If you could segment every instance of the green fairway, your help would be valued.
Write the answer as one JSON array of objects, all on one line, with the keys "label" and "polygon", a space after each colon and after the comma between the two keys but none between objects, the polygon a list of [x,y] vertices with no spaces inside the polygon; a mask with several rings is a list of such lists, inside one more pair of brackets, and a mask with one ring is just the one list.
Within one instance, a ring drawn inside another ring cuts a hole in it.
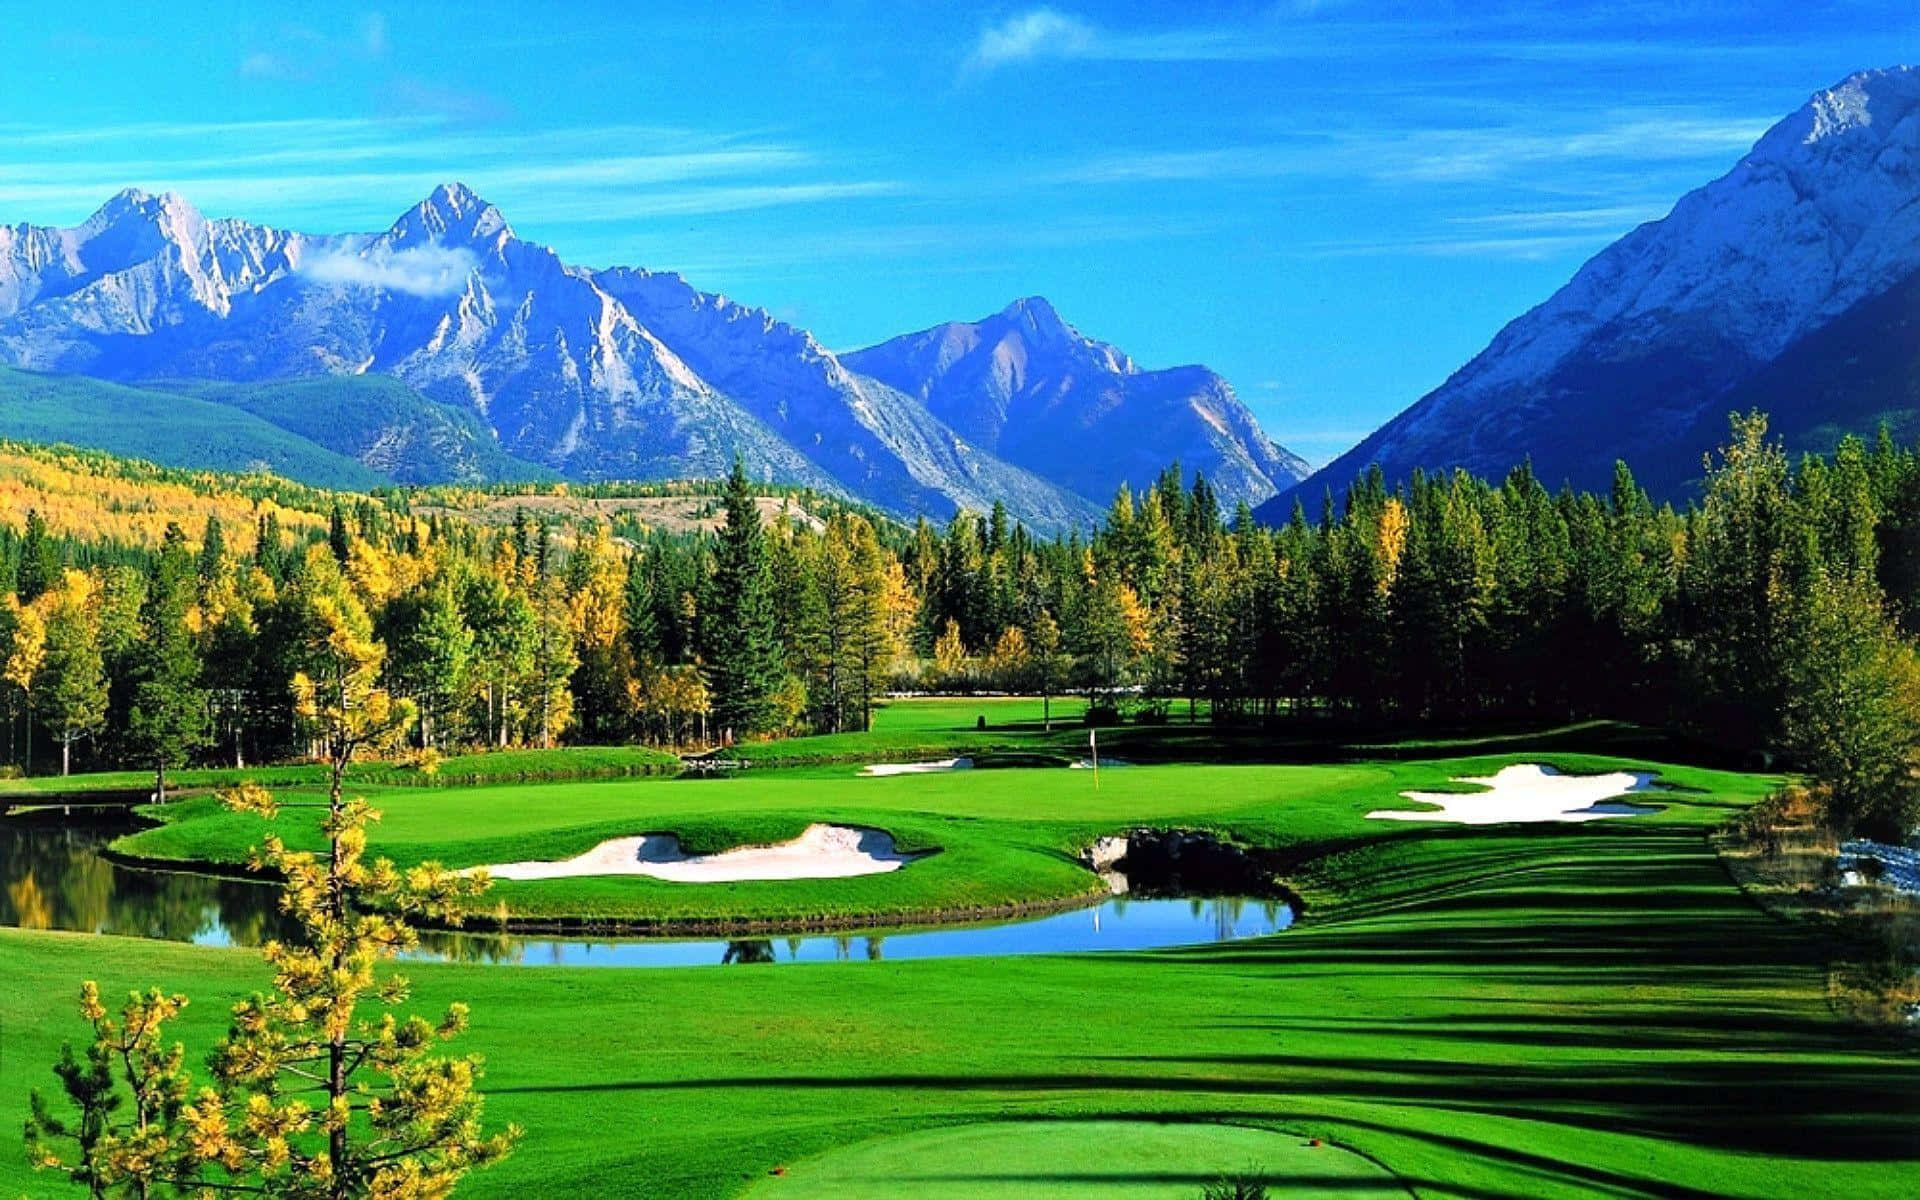
[{"label": "green fairway", "polygon": [[[1391,1184],[1421,1197],[1504,1200],[1556,1197],[1911,1197],[1920,1168],[1920,1081],[1911,1052],[1840,1024],[1825,1003],[1826,947],[1758,910],[1727,878],[1705,833],[1768,791],[1772,778],[1555,751],[1308,765],[1171,764],[1090,772],[1035,768],[864,780],[848,764],[753,770],[723,780],[599,780],[366,789],[389,814],[373,844],[401,861],[563,857],[616,834],[675,828],[700,847],[789,835],[810,819],[875,824],[940,853],[888,876],[773,884],[675,885],[633,877],[504,885],[497,896],[521,911],[742,915],[912,909],[1075,894],[1093,879],[1068,853],[1090,837],[1140,825],[1203,827],[1282,853],[1308,909],[1292,931],[1264,939],[1146,953],[645,970],[410,965],[421,1010],[461,998],[474,1010],[468,1048],[487,1056],[490,1117],[527,1127],[523,1148],[461,1195],[643,1197],[920,1194],[944,1173],[957,1195],[1028,1196],[1077,1162],[1134,1179],[1136,1193],[1086,1185],[1081,1194],[1191,1195],[1220,1167],[1258,1165],[1296,1184],[1346,1196]],[[0,929],[0,1126],[18,1128],[29,1087],[48,1083],[60,1040],[80,1032],[72,998],[80,980],[177,989],[195,998],[181,1029],[195,1060],[224,1026],[227,1006],[266,978],[252,952]],[[1583,825],[1467,827],[1366,821],[1365,812],[1513,761],[1547,761],[1575,773],[1645,767],[1675,787],[1649,816]],[[235,861],[264,829],[195,799],[136,840],[144,850]],[[0,1153],[0,1195],[56,1195],[13,1154]],[[1272,1153],[1222,1162],[1223,1139],[1249,1138]],[[1137,1152],[1084,1122],[1125,1122]],[[951,734],[951,712],[927,718],[932,740]],[[310,841],[310,813],[294,809],[285,824]],[[1210,1143],[1148,1151],[1160,1135]]]},{"label": "green fairway", "polygon": [[1194,1200],[1203,1187],[1227,1175],[1266,1182],[1276,1195],[1304,1200],[1405,1200],[1409,1193],[1378,1165],[1339,1149],[1262,1129],[1209,1123],[1167,1124],[1138,1121],[1012,1121],[932,1130],[858,1144],[797,1166],[748,1190],[753,1200],[886,1200],[906,1194],[930,1200],[961,1200],[986,1194],[1010,1200],[1068,1200],[1116,1197],[1125,1200]]},{"label": "green fairway", "polygon": [[[471,1184],[472,1196],[729,1197],[770,1170],[882,1136],[955,1123],[1025,1117],[1178,1118],[1261,1124],[1346,1145],[1382,1163],[1422,1196],[1514,1200],[1548,1197],[1908,1197],[1920,1165],[1920,1082],[1910,1051],[1863,1040],[1826,1009],[1823,950],[1798,929],[1765,916],[1731,885],[1704,840],[1705,796],[1691,823],[1678,818],[1544,829],[1438,829],[1339,854],[1320,869],[1343,885],[1292,931],[1266,940],[1148,954],[635,971],[421,965],[411,970],[424,1008],[457,996],[473,1004],[471,1048],[488,1056],[492,1115],[528,1127],[524,1149]],[[97,976],[112,989],[158,983],[196,997],[184,1034],[199,1049],[223,1026],[225,1004],[265,978],[253,954],[81,936],[0,931],[1,1125],[18,1125],[28,1085],[47,1082],[60,1038],[76,1032],[72,985]],[[16,1156],[0,1156],[0,1195],[35,1187]]]},{"label": "green fairway", "polygon": [[[714,884],[670,883],[632,875],[499,883],[482,902],[484,912],[534,920],[572,917],[649,923],[702,920],[850,920],[870,916],[921,919],[1096,896],[1105,886],[1074,857],[1095,838],[1145,825],[1208,829],[1241,843],[1301,855],[1349,842],[1420,839],[1428,827],[1366,820],[1371,809],[1404,807],[1399,792],[1448,788],[1456,776],[1486,774],[1532,755],[1487,758],[1327,765],[1156,765],[1092,772],[1057,768],[961,771],[950,774],[863,778],[850,766],[747,772],[723,779],[627,780],[424,789],[361,788],[386,815],[372,835],[372,847],[404,866],[431,859],[456,867],[576,857],[608,839],[658,832],[678,833],[690,850],[708,852],[791,839],[815,821],[881,828],[895,835],[903,849],[939,851],[899,871],[860,878]],[[132,856],[239,867],[268,829],[259,818],[229,813],[207,797],[168,806],[165,825],[121,840],[117,848]],[[1754,798],[1760,786],[1744,776],[1655,764],[1663,779],[1683,790],[1648,797],[1666,808],[1636,821],[1704,826],[1721,819],[1729,803]],[[291,846],[319,849],[318,809],[293,809],[278,825]],[[1641,765],[1618,759],[1561,754],[1550,760],[1569,772],[1590,773]]]}]

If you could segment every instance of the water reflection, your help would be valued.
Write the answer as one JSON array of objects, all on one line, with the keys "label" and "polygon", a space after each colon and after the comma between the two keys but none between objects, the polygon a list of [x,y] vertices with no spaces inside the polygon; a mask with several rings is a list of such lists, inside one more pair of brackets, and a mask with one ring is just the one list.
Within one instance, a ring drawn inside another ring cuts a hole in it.
[{"label": "water reflection", "polygon": [[565,939],[478,933],[423,933],[419,958],[526,965],[650,967],[809,962],[904,960],[943,957],[1147,949],[1232,940],[1281,932],[1290,925],[1294,913],[1283,901],[1240,897],[1145,899],[1118,896],[1092,907],[1001,924],[865,933],[843,933],[737,940]]},{"label": "water reflection", "polygon": [[0,821],[0,925],[135,936],[218,945],[254,945],[286,934],[289,928],[277,905],[277,889],[267,884],[178,873],[155,873],[120,867],[100,857],[100,849],[128,828],[123,819],[71,818],[60,820],[12,817]]},{"label": "water reflection", "polygon": [[[899,931],[694,940],[558,938],[477,932],[423,931],[417,959],[498,965],[670,966],[904,960],[934,957],[1144,949],[1236,939],[1278,932],[1289,925],[1294,914],[1280,901],[1236,898],[1145,899],[1115,896],[1094,907],[998,924]],[[214,945],[252,946],[292,933],[277,906],[277,888],[259,883],[120,867],[99,855],[107,843],[130,827],[124,817],[76,819],[0,817],[0,925],[126,935]]]}]

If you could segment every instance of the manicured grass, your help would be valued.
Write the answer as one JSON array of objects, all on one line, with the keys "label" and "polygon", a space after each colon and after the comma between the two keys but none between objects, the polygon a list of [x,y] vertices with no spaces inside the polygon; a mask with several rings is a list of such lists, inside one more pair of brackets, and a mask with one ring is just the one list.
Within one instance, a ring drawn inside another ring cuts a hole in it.
[{"label": "manicured grass", "polygon": [[[772,1170],[890,1135],[980,1121],[1167,1119],[1254,1124],[1347,1146],[1381,1163],[1419,1196],[1490,1200],[1566,1197],[1910,1197],[1920,1165],[1920,1079],[1910,1050],[1866,1040],[1833,1019],[1824,1002],[1824,951],[1800,929],[1766,917],[1733,887],[1704,840],[1705,825],[1759,793],[1765,780],[1700,776],[1717,790],[1651,819],[1546,828],[1429,828],[1341,852],[1317,871],[1317,903],[1296,929],[1271,939],[1146,954],[640,971],[413,966],[420,1008],[461,997],[474,1007],[469,1047],[489,1057],[490,1116],[527,1126],[524,1148],[462,1191],[468,1196],[725,1197],[757,1184]],[[0,930],[0,1128],[18,1128],[28,1086],[45,1083],[61,1037],[78,1033],[72,986],[94,976],[112,991],[156,983],[196,997],[183,1031],[197,1056],[224,1023],[225,1005],[266,978],[252,954],[162,944]],[[12,1155],[0,1153],[0,1195],[52,1193]]]},{"label": "manicured grass", "polygon": [[[431,774],[404,763],[376,761],[356,762],[348,776],[356,786],[423,787],[475,786],[496,783],[621,777],[678,770],[680,758],[668,752],[647,746],[582,746],[495,751],[446,756]],[[270,787],[307,788],[322,786],[328,777],[327,767],[318,763],[292,763],[243,768],[190,768],[168,772],[169,792],[204,792],[248,781]],[[68,776],[48,775],[0,780],[0,798],[25,802],[36,798],[121,793],[152,793],[153,772],[121,770]]]},{"label": "manicured grass", "polygon": [[[488,1056],[489,1117],[527,1127],[523,1149],[461,1190],[463,1196],[687,1197],[926,1194],[876,1171],[936,1171],[943,1161],[1025,1181],[1091,1151],[1064,1121],[1196,1123],[1203,1141],[1222,1125],[1279,1131],[1289,1151],[1315,1136],[1378,1164],[1412,1195],[1463,1199],[1911,1197],[1920,1174],[1920,1078],[1911,1049],[1839,1023],[1825,1003],[1826,951],[1806,929],[1765,915],[1730,882],[1705,834],[1775,784],[1767,778],[1572,752],[1553,750],[1324,765],[1161,765],[1090,773],[1047,768],[862,780],[849,765],[749,770],[737,779],[366,789],[387,814],[374,846],[401,861],[560,857],[615,834],[676,827],[701,849],[792,834],[808,820],[870,822],[943,851],[894,875],[792,884],[689,886],[634,879],[503,885],[499,896],[524,909],[762,913],[1057,894],[1089,877],[1067,855],[1084,838],[1137,824],[1199,826],[1286,852],[1309,903],[1305,920],[1278,937],[1152,953],[637,971],[412,964],[419,1010],[465,999],[474,1013],[464,1047]],[[267,978],[254,953],[0,929],[0,1129],[20,1127],[29,1087],[47,1085],[60,1040],[81,1033],[72,995],[83,978],[115,991],[157,984],[195,997],[181,1030],[194,1062],[224,1026],[227,1006]],[[1574,826],[1472,828],[1366,822],[1365,810],[1515,761],[1545,761],[1571,772],[1650,766],[1679,787],[1652,816]],[[195,799],[139,841],[191,857],[241,854],[262,829]],[[59,1194],[0,1146],[0,1196]],[[1190,1197],[1215,1160],[1173,1149],[1159,1168]],[[1330,1178],[1314,1184],[1335,1195],[1366,1194],[1378,1177]],[[937,741],[959,714],[909,708]],[[311,811],[289,811],[294,840],[312,840]],[[843,1178],[870,1190],[804,1192]],[[1276,1156],[1269,1168],[1288,1173],[1314,1165]],[[1089,1166],[1125,1170],[1129,1149]]]},{"label": "manicured grass", "polygon": [[[1097,895],[1104,886],[1074,858],[1094,838],[1144,825],[1212,830],[1240,843],[1304,855],[1353,842],[1420,838],[1422,827],[1365,820],[1370,809],[1397,806],[1401,790],[1445,788],[1459,774],[1486,774],[1529,755],[1486,758],[1326,765],[1139,765],[1100,773],[1045,767],[864,779],[850,766],[790,771],[749,771],[721,779],[555,783],[443,789],[363,789],[385,816],[370,836],[372,848],[404,866],[430,860],[456,867],[573,857],[608,839],[653,832],[677,832],[690,850],[708,852],[793,838],[815,820],[881,828],[894,834],[903,849],[940,851],[897,872],[850,879],[691,885],[622,875],[501,883],[481,903],[488,914],[536,920],[571,918],[648,923],[725,919],[830,921],[877,915],[922,918]],[[161,812],[169,824],[122,839],[115,848],[137,858],[238,866],[269,828],[258,818],[226,812],[208,797],[172,805]],[[1727,797],[1754,798],[1763,786],[1744,776],[1663,765],[1661,777],[1685,789],[1657,798],[1668,807],[1644,821],[1707,824],[1726,811]],[[320,849],[319,810],[287,809],[277,827],[291,847]],[[1617,770],[1640,763],[1596,756],[1553,755],[1554,764],[1577,773]]]},{"label": "manicured grass", "polygon": [[1087,704],[1083,697],[1054,697],[1050,704],[1052,729],[1043,722],[1045,706],[1035,697],[911,697],[887,701],[875,708],[873,730],[744,743],[720,752],[721,756],[744,760],[759,766],[842,762],[917,761],[996,750],[1052,749],[1065,753],[1083,752],[1088,742],[1083,720]]},{"label": "manicured grass", "polygon": [[1116,1197],[1125,1200],[1195,1200],[1206,1186],[1228,1175],[1261,1181],[1288,1200],[1405,1200],[1409,1193],[1378,1165],[1339,1149],[1259,1128],[1207,1123],[1159,1123],[1140,1121],[1013,1121],[930,1130],[858,1143],[764,1179],[746,1193],[753,1200],[889,1200],[908,1195],[925,1200],[966,1200],[986,1194],[1006,1200],[1065,1200]]}]

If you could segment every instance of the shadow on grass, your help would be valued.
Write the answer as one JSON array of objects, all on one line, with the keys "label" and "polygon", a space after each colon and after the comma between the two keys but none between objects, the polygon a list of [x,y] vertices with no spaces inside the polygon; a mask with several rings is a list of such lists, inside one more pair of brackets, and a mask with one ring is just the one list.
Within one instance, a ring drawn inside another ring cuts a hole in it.
[{"label": "shadow on grass", "polygon": [[1392,1165],[1394,1141],[1481,1163],[1535,1187],[1400,1175],[1415,1192],[1510,1200],[1569,1187],[1622,1196],[1700,1200],[1724,1194],[1639,1173],[1644,1161],[1623,1136],[1729,1153],[1817,1163],[1908,1163],[1920,1157],[1920,1077],[1913,1056],[1854,1036],[1819,1007],[1824,950],[1801,929],[1768,919],[1728,883],[1698,830],[1649,826],[1570,838],[1556,833],[1483,831],[1430,841],[1369,867],[1387,877],[1366,901],[1338,906],[1329,920],[1269,939],[1140,955],[1086,957],[1077,964],[1078,991],[1092,1003],[1124,1003],[1125,986],[1175,993],[1230,978],[1237,987],[1218,1002],[1245,1005],[1169,1029],[1144,1022],[1138,1039],[1116,1032],[1098,1052],[1029,1071],[983,1059],[981,1070],[892,1071],[884,1058],[784,1073],[496,1089],[501,1093],[599,1092],[817,1095],[869,1091],[934,1121],[985,1102],[1072,1108],[1071,1119],[1212,1120],[1351,1131]]}]

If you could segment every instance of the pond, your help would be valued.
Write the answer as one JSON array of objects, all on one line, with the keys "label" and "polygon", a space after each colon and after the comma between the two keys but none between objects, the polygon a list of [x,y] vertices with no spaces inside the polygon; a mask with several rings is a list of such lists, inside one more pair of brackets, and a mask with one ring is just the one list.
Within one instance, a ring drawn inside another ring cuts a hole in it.
[{"label": "pond", "polygon": [[[1231,897],[1150,898],[1115,896],[1091,907],[989,924],[903,930],[718,939],[573,938],[474,932],[425,931],[416,958],[520,966],[674,966],[801,962],[897,960],[939,957],[1146,949],[1231,940],[1280,932],[1292,923],[1293,909],[1278,899]],[[133,827],[125,816],[48,816],[0,817],[0,925],[134,936],[221,946],[252,946],[289,933],[269,884],[125,867],[100,856],[107,843]]]}]

